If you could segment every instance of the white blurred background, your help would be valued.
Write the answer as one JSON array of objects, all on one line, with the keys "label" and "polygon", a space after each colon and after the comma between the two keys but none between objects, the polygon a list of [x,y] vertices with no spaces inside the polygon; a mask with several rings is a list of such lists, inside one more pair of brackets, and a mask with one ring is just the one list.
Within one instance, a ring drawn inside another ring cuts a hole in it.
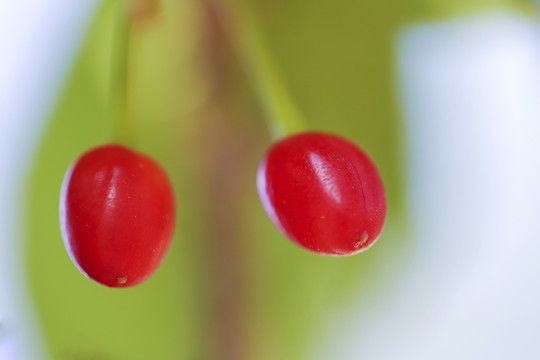
[{"label": "white blurred background", "polygon": [[[379,293],[370,295],[374,302],[357,315],[344,320],[349,336],[343,339],[343,331],[330,333],[331,352],[327,344],[318,359],[540,359],[540,317],[540,247],[537,218],[540,214],[540,136],[540,29],[537,20],[506,12],[489,12],[435,22],[416,24],[403,28],[396,41],[405,129],[407,134],[408,204],[415,255],[406,263],[389,269],[387,282],[381,282]],[[344,352],[338,356],[333,350],[337,348]],[[344,325],[333,324],[335,331]]]},{"label": "white blurred background", "polygon": [[23,259],[24,245],[21,225],[27,172],[42,131],[61,89],[63,81],[68,74],[85,29],[98,1],[94,0],[66,1],[60,0],[21,0],[17,1],[0,1],[0,108],[2,112],[0,119],[0,233],[0,360],[38,360],[47,358],[26,285],[25,265]]}]

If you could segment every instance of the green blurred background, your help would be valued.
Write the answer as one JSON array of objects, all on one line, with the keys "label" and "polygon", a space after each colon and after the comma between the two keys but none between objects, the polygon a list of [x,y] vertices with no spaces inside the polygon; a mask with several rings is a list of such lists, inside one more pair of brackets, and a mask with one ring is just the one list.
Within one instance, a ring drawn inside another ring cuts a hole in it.
[{"label": "green blurred background", "polygon": [[[365,253],[345,258],[329,258],[306,252],[288,241],[270,222],[258,200],[255,179],[258,162],[271,142],[264,114],[243,71],[204,1],[162,0],[154,19],[134,30],[130,59],[130,104],[137,135],[136,148],[157,159],[169,173],[175,187],[178,209],[177,228],[173,243],[160,269],[148,282],[130,289],[108,289],[87,279],[75,267],[65,252],[58,223],[58,203],[60,187],[66,169],[84,151],[112,140],[112,126],[108,113],[108,91],[111,37],[116,16],[114,2],[104,2],[92,22],[77,59],[40,144],[28,181],[27,252],[31,292],[37,310],[38,320],[52,359],[92,360],[247,359],[270,360],[308,359],[315,345],[333,348],[325,337],[329,323],[362,309],[385,269],[407,258],[409,241],[404,208],[404,148],[395,73],[395,39],[400,28],[413,21],[449,16],[465,11],[504,7],[529,12],[533,1],[448,1],[438,0],[396,1],[307,1],[303,0],[251,1],[287,87],[311,128],[345,135],[367,151],[379,167],[387,189],[389,215],[385,231],[375,246]],[[230,2],[232,6],[246,6],[242,1]]]}]

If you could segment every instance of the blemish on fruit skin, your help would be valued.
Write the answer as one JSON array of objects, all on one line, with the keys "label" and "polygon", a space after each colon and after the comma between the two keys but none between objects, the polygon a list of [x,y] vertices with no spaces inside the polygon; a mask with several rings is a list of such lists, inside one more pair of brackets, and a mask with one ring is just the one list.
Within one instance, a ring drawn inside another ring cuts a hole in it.
[{"label": "blemish on fruit skin", "polygon": [[122,285],[126,283],[127,281],[127,276],[125,275],[121,275],[123,276],[119,276],[117,279],[118,284]]},{"label": "blemish on fruit skin", "polygon": [[355,249],[357,249],[361,247],[367,242],[369,238],[369,234],[367,232],[363,232],[361,235],[360,239],[354,246]]}]

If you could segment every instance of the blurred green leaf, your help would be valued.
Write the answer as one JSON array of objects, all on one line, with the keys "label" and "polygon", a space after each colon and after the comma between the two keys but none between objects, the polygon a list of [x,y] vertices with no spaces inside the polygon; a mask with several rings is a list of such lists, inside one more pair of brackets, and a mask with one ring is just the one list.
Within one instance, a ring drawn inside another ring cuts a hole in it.
[{"label": "blurred green leaf", "polygon": [[[147,283],[135,288],[118,290],[105,288],[86,279],[71,262],[63,246],[58,223],[59,190],[65,171],[80,154],[96,145],[110,141],[112,128],[106,113],[111,39],[111,4],[106,3],[93,24],[37,154],[29,183],[28,258],[30,283],[45,337],[54,359],[227,359],[224,346],[239,352],[235,359],[301,359],[307,357],[314,342],[320,342],[328,319],[359,310],[386,268],[405,253],[407,243],[386,230],[372,250],[350,258],[329,258],[309,253],[286,240],[268,219],[259,203],[254,182],[258,164],[270,142],[263,115],[241,70],[229,54],[219,70],[227,74],[225,110],[214,104],[212,79],[204,53],[205,15],[198,2],[163,1],[157,23],[138,31],[132,50],[130,100],[137,127],[137,147],[157,159],[167,169],[175,186],[178,206],[177,229],[173,244],[161,268]],[[394,81],[394,37],[402,18],[389,2],[308,2],[296,0],[254,3],[284,79],[311,128],[345,135],[367,150],[379,166],[387,188],[390,213],[388,229],[401,227],[403,174],[401,128]]]}]

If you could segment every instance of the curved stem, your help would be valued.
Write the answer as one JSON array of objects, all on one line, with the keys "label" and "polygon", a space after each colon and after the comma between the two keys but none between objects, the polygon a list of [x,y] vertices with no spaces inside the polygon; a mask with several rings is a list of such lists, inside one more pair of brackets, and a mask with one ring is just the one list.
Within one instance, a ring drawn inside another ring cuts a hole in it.
[{"label": "curved stem", "polygon": [[117,143],[132,147],[134,143],[135,133],[135,128],[129,112],[128,95],[129,51],[131,26],[127,11],[128,1],[122,0],[117,2],[116,17],[111,55],[111,94],[110,98],[111,104],[111,120],[114,125],[113,132],[113,139]]},{"label": "curved stem", "polygon": [[264,39],[260,26],[246,1],[242,1],[242,6],[238,0],[234,12],[227,8],[223,1],[212,1],[213,6],[219,4],[218,12],[237,55],[250,80],[260,102],[266,113],[269,127],[274,139],[294,133],[304,131],[306,127],[300,113],[291,99],[286,87],[282,81],[279,73]]}]

